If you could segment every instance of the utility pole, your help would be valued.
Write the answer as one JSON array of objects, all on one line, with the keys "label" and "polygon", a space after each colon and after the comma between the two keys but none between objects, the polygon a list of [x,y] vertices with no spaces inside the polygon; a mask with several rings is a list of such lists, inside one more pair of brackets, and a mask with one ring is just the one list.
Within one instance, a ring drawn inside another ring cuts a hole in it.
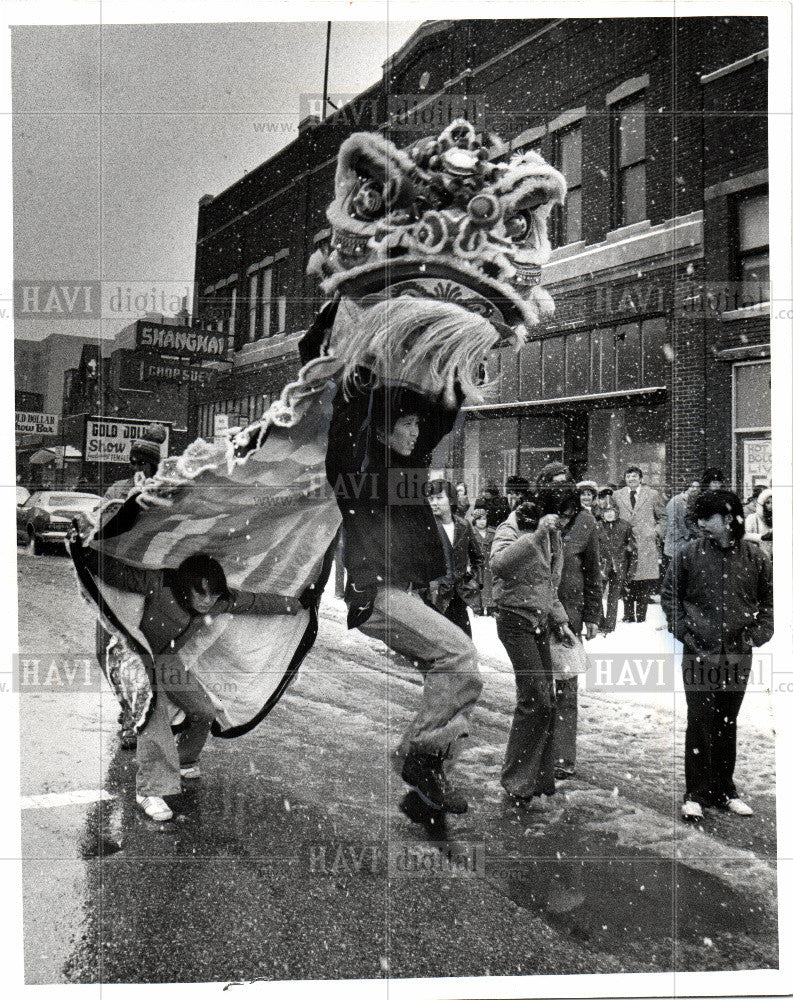
[{"label": "utility pole", "polygon": [[326,44],[323,89],[322,112],[321,119],[324,120],[326,116],[326,112],[328,101],[328,86],[329,64],[330,45],[331,35],[331,21],[327,21]]}]

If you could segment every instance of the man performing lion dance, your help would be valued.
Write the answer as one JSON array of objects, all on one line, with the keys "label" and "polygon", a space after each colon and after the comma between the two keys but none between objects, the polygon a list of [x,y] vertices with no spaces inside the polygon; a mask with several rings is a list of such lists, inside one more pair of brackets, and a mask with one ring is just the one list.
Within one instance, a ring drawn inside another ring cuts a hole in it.
[{"label": "man performing lion dance", "polygon": [[[314,640],[319,600],[341,523],[347,583],[348,623],[416,661],[425,676],[421,704],[404,740],[403,780],[437,813],[466,811],[466,798],[449,784],[445,763],[456,755],[481,688],[474,648],[465,633],[422,600],[430,581],[446,574],[444,548],[427,498],[426,475],[433,450],[453,426],[463,403],[483,402],[482,369],[490,350],[523,343],[529,329],[554,310],[551,298],[538,282],[540,266],[548,258],[547,217],[565,195],[564,179],[535,153],[511,155],[503,143],[458,119],[441,134],[400,149],[377,133],[354,134],[340,146],[333,199],[327,213],[332,229],[329,252],[318,251],[308,265],[328,299],[300,344],[302,369],[263,418],[223,445],[195,441],[180,458],[167,460],[137,501],[135,517],[124,511],[87,544],[137,568],[174,571],[190,556],[200,552],[219,561],[231,589],[289,599],[292,613],[261,616],[224,613],[196,626],[175,654],[212,699],[215,735],[234,736],[258,723],[277,700]],[[140,604],[113,601],[120,595],[102,584],[102,560],[78,560],[84,590],[102,590],[98,602],[138,658],[152,657],[140,629]],[[224,686],[247,696],[217,696],[208,683],[221,664],[246,684]],[[275,684],[261,681],[265,669]]]}]

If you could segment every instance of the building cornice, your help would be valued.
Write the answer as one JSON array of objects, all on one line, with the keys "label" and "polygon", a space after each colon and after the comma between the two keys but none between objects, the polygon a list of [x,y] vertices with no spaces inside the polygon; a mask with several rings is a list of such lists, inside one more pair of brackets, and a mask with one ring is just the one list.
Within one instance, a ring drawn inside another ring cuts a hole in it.
[{"label": "building cornice", "polygon": [[704,74],[700,77],[700,84],[705,85],[710,83],[722,77],[737,71],[759,61],[768,61],[769,49],[766,48],[711,72]]},{"label": "building cornice", "polygon": [[542,267],[542,283],[550,286],[596,272],[626,269],[630,271],[635,263],[672,254],[685,254],[701,257],[703,236],[703,214],[701,210],[654,225],[646,221],[609,232],[603,242],[587,246],[578,243],[552,251],[550,262]]}]

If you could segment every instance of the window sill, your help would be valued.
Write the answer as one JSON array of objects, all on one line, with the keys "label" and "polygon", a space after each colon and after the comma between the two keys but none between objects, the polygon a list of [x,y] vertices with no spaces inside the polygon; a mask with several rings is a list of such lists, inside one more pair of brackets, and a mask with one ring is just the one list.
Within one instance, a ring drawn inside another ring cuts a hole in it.
[{"label": "window sill", "polygon": [[559,245],[553,248],[549,258],[549,262],[574,254],[585,248],[586,244],[584,240],[580,240],[573,242]]},{"label": "window sill", "polygon": [[234,355],[234,366],[239,367],[263,360],[289,353],[297,349],[297,342],[304,331],[293,332],[283,331],[268,337],[246,343]]},{"label": "window sill", "polygon": [[726,322],[762,316],[770,316],[770,302],[764,302],[724,312],[719,317],[721,321]]},{"label": "window sill", "polygon": [[651,228],[651,223],[649,219],[645,219],[638,222],[611,230],[605,235],[605,242],[610,243],[619,241],[640,233]]}]

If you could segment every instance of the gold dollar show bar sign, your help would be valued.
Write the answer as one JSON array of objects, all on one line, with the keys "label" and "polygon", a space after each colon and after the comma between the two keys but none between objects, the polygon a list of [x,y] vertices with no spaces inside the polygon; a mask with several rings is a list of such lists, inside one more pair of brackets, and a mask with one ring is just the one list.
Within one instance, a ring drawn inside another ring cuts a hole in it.
[{"label": "gold dollar show bar sign", "polygon": [[[131,448],[134,441],[141,437],[150,422],[145,420],[140,421],[119,419],[114,420],[103,417],[88,417],[86,420],[84,453],[86,462],[102,462],[125,463],[129,462]],[[158,420],[166,429],[166,440],[160,445],[162,457],[167,457],[170,435],[170,426]]]},{"label": "gold dollar show bar sign", "polygon": [[57,435],[58,431],[58,418],[56,414],[15,411],[15,434]]}]

